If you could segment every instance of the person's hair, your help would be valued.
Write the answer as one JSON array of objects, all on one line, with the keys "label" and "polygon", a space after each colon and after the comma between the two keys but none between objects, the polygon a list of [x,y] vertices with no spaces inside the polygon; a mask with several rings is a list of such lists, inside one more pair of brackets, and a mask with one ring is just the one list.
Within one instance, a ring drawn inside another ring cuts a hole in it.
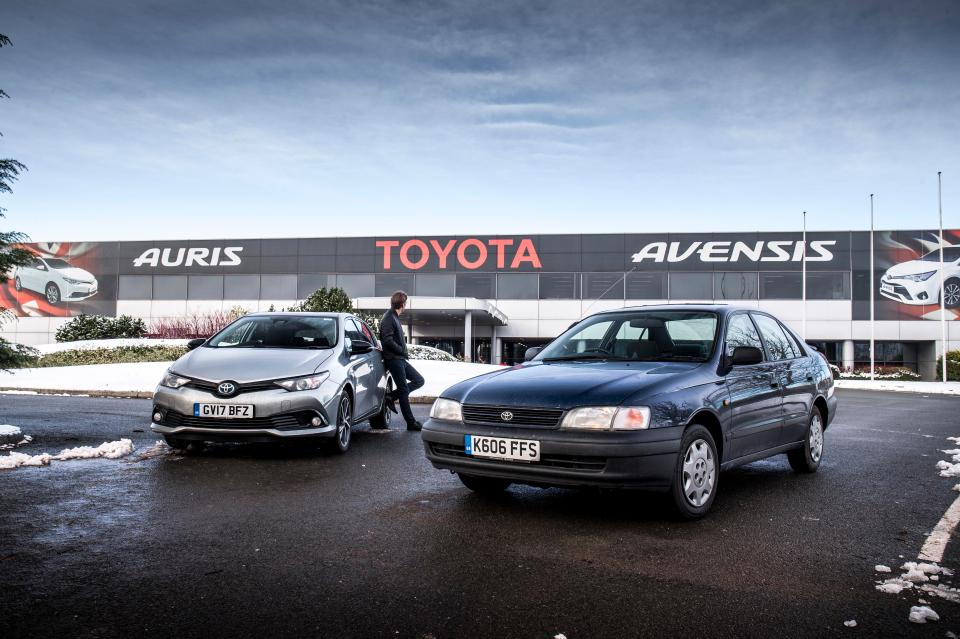
[{"label": "person's hair", "polygon": [[404,306],[405,306],[408,297],[406,293],[402,291],[396,291],[390,298],[391,307],[394,311]]}]

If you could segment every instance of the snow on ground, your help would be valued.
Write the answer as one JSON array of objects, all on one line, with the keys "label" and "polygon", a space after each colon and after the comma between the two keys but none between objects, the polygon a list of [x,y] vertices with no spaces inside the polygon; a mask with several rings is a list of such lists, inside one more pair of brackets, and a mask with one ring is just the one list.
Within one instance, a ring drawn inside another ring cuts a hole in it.
[{"label": "snow on ground", "polygon": [[844,626],[852,628],[857,626],[858,625],[856,620],[847,620],[849,621],[844,621]]},{"label": "snow on ground", "polygon": [[117,459],[133,452],[134,448],[132,441],[125,438],[120,440],[111,442],[105,442],[98,447],[84,446],[66,449],[55,455],[44,453],[37,455],[30,455],[13,452],[5,456],[0,456],[0,470],[9,470],[24,466],[43,466],[48,465],[53,461],[64,461],[78,459],[92,459],[96,458]]},{"label": "snow on ground", "polygon": [[842,389],[874,390],[883,391],[906,392],[929,394],[960,395],[960,382],[925,382],[921,381],[863,380],[835,380],[836,387]]},{"label": "snow on ground", "polygon": [[118,338],[116,339],[84,340],[55,343],[33,346],[43,355],[70,350],[89,350],[130,346],[186,346],[188,339],[131,338]]},{"label": "snow on ground", "polygon": [[0,425],[0,437],[16,437],[21,435],[21,429],[15,426],[11,425]]},{"label": "snow on ground", "polygon": [[912,606],[908,617],[910,622],[921,624],[925,623],[928,621],[939,621],[939,615],[928,606]]},{"label": "snow on ground", "polygon": [[[10,388],[17,392],[40,390],[62,391],[66,390],[82,392],[94,391],[131,392],[153,392],[171,362],[143,362],[39,368],[17,369],[9,375],[0,376],[0,388]],[[411,364],[423,375],[426,381],[425,386],[412,394],[414,396],[435,397],[446,388],[458,382],[481,374],[504,369],[500,366],[443,361],[411,360]]]},{"label": "snow on ground", "polygon": [[876,565],[875,567],[875,571],[879,573],[889,573],[891,572],[891,568],[885,565]]}]

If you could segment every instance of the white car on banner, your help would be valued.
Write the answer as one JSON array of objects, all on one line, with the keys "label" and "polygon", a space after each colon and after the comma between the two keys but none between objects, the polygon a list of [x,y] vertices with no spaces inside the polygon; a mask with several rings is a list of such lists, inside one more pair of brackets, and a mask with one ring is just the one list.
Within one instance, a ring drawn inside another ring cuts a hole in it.
[{"label": "white car on banner", "polygon": [[37,292],[43,295],[48,303],[55,305],[65,301],[77,301],[89,298],[98,292],[98,283],[96,277],[88,271],[74,266],[64,259],[35,255],[28,264],[17,267],[14,272],[15,289],[19,291],[25,289]]},{"label": "white car on banner", "polygon": [[[923,255],[918,259],[900,263],[888,268],[881,279],[880,292],[884,297],[909,305],[940,305],[940,253],[939,249]],[[947,308],[960,308],[960,246],[943,248],[944,304]]]}]

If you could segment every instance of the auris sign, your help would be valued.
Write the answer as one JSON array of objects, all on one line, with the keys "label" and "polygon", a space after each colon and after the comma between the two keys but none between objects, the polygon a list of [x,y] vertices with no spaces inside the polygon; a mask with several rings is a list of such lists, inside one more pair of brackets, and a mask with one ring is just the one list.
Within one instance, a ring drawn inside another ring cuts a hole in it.
[{"label": "auris sign", "polygon": [[208,266],[236,266],[241,264],[239,253],[243,251],[243,247],[239,246],[226,247],[204,248],[198,247],[169,249],[152,248],[146,250],[132,261],[135,267],[147,266],[151,267]]},{"label": "auris sign", "polygon": [[455,261],[460,267],[471,270],[495,265],[497,269],[516,269],[526,264],[537,269],[541,268],[541,262],[532,240],[528,238],[521,239],[516,243],[514,239],[504,238],[489,239],[485,241],[475,238],[461,239],[450,239],[442,241],[434,240],[410,239],[402,242],[398,240],[379,240],[375,242],[382,255],[382,269],[391,271],[395,266],[394,257],[404,269],[418,270],[426,266],[432,258],[436,258],[439,268],[444,269],[450,268]]}]

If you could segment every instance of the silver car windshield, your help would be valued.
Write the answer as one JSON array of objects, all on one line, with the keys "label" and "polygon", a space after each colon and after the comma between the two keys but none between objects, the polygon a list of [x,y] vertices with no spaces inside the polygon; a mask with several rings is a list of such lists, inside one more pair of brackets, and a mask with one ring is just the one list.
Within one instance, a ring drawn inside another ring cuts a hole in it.
[{"label": "silver car windshield", "polygon": [[593,359],[663,361],[706,361],[712,354],[717,332],[718,318],[715,313],[703,311],[633,311],[620,313],[607,313],[593,316],[574,326],[546,347],[535,359],[547,361]]},{"label": "silver car windshield", "polygon": [[336,317],[259,316],[241,318],[210,339],[204,346],[218,348],[271,348],[294,349],[300,348],[317,349],[326,349],[334,347],[337,343],[338,328]]}]

